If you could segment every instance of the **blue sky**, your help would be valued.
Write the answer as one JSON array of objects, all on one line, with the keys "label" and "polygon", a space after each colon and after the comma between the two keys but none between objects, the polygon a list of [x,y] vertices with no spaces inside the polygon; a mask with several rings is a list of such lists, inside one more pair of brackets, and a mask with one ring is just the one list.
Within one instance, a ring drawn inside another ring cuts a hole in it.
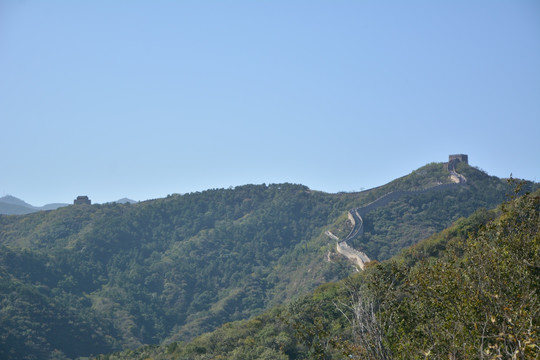
[{"label": "blue sky", "polygon": [[540,2],[532,1],[113,1],[2,0],[0,8],[0,195],[12,194],[38,206],[52,202],[70,202],[78,195],[86,194],[96,203],[127,197],[140,200],[181,193],[253,183],[293,182],[326,192],[352,191],[381,185],[430,162],[446,161],[449,154],[467,153],[471,164],[499,177],[515,176],[540,182]]}]

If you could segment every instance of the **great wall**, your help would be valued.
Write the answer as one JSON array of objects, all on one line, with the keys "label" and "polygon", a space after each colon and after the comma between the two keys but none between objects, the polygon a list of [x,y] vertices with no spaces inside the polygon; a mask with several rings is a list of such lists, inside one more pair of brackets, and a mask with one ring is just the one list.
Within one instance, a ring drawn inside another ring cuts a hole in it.
[{"label": "great wall", "polygon": [[328,230],[325,234],[337,242],[336,251],[355,263],[360,270],[365,269],[365,264],[372,260],[364,253],[355,249],[348,245],[347,241],[351,240],[356,237],[363,235],[363,221],[362,216],[369,212],[407,195],[416,195],[432,191],[440,191],[456,187],[464,184],[468,181],[464,176],[456,172],[455,167],[458,162],[463,162],[468,164],[468,156],[463,154],[449,155],[449,161],[447,166],[452,183],[436,185],[425,189],[413,191],[393,191],[382,196],[372,202],[361,207],[355,208],[348,211],[348,218],[352,225],[352,229],[346,237],[342,240]]}]

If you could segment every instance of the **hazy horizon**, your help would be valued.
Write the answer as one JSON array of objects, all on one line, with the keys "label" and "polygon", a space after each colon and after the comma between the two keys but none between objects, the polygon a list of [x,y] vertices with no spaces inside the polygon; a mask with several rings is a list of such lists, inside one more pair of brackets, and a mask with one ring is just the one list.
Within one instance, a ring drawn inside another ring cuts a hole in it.
[{"label": "hazy horizon", "polygon": [[97,204],[125,197],[138,200],[246,184],[294,182],[323,192],[356,191],[381,185],[429,163],[447,161],[449,154],[468,153],[470,164],[498,177],[512,176],[537,182],[540,172],[540,100],[540,3],[533,1],[494,2],[488,1],[424,2],[291,1],[259,2],[238,1],[222,2],[73,2],[57,0],[46,1],[5,1],[0,4],[0,190],[36,206],[57,202],[71,203],[77,195],[87,195]]},{"label": "hazy horizon", "polygon": [[[172,195],[181,195],[215,189],[227,189],[224,187],[219,188],[199,189],[184,193],[174,192],[153,198],[135,199],[129,196],[118,196],[114,199],[109,199],[102,201],[94,201],[92,197],[87,194],[77,194],[73,196],[73,199],[64,201],[54,201],[49,203],[39,204],[35,204],[25,199],[13,194],[3,193],[0,198],[11,196],[23,201],[32,206],[37,207],[41,207],[54,204],[72,204],[75,199],[79,196],[87,196],[92,202],[92,204],[99,204],[115,202],[122,200],[128,200],[136,202],[140,202],[162,198]],[[345,190],[330,192],[322,190],[309,188],[315,191],[321,191],[329,193],[348,192],[355,192],[367,190],[388,184],[387,183],[383,183],[367,188],[361,188],[353,190]],[[262,185],[264,184],[269,185],[272,183],[267,183],[249,184],[242,184],[232,185],[226,188],[232,188],[245,185]],[[412,169],[409,173],[398,176],[396,178],[389,181],[390,182],[402,176],[405,176],[418,169]],[[493,175],[478,166],[474,166],[478,169],[485,172],[489,175]],[[522,180],[527,180],[536,182],[536,180],[524,179]],[[305,184],[296,183],[299,185],[303,185],[308,186]],[[501,178],[510,178],[508,176]]]}]

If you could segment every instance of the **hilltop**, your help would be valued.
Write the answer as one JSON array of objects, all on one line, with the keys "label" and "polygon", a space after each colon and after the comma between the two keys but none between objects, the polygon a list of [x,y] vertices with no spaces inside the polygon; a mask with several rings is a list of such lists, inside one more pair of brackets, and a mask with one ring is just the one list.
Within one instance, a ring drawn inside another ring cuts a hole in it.
[{"label": "hilltop", "polygon": [[[229,189],[217,189],[130,204],[111,203],[86,206],[67,206],[51,211],[18,216],[0,216],[0,301],[1,327],[7,330],[7,335],[0,338],[3,356],[13,353],[43,358],[55,353],[74,358],[174,340],[188,340],[227,322],[250,318],[273,306],[291,301],[325,283],[342,279],[356,271],[355,266],[336,252],[336,242],[326,235],[327,230],[341,237],[351,231],[351,225],[347,215],[350,209],[362,207],[392,192],[403,191],[402,195],[363,214],[364,234],[350,241],[350,245],[363,251],[372,259],[381,261],[396,254],[402,249],[449,226],[461,217],[470,215],[479,208],[495,208],[511,190],[506,182],[462,163],[455,170],[467,178],[467,182],[456,186],[440,186],[451,183],[446,163],[432,163],[381,187],[357,193],[328,194],[293,184],[247,185]],[[529,183],[530,190],[539,186]]]}]

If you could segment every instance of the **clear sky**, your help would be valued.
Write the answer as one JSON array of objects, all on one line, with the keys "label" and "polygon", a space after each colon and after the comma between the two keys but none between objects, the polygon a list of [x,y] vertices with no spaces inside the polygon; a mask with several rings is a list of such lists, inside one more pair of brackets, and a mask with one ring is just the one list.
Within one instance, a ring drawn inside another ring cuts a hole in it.
[{"label": "clear sky", "polygon": [[180,193],[247,184],[291,182],[328,192],[352,191],[381,185],[428,163],[446,161],[449,154],[467,153],[471,164],[499,177],[513,176],[540,182],[540,5],[539,1],[314,1],[144,1],[0,0],[0,196],[10,194],[37,206],[53,202],[71,202],[78,195],[87,195],[95,202],[113,201],[123,197],[142,200]]}]

